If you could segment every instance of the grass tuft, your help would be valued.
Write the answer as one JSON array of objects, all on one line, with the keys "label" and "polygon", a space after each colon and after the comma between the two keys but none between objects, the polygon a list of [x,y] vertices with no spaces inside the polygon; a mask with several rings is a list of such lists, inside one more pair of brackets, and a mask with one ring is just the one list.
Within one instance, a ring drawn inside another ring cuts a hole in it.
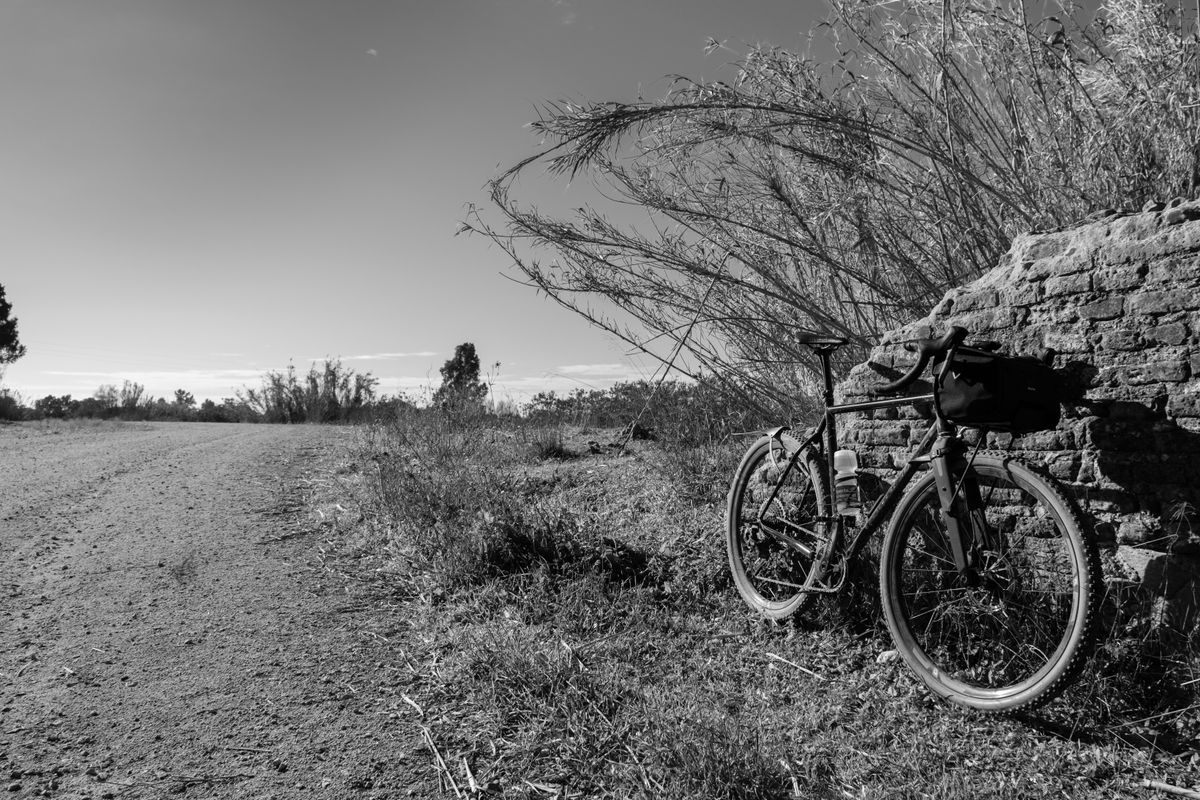
[{"label": "grass tuft", "polygon": [[722,533],[723,479],[705,494],[681,491],[672,441],[636,442],[625,450],[590,453],[580,443],[604,434],[559,426],[564,447],[582,454],[568,461],[532,457],[529,443],[534,433],[512,419],[488,426],[421,412],[370,430],[337,477],[354,495],[339,502],[349,509],[325,533],[339,569],[362,576],[353,581],[386,606],[396,685],[398,729],[431,757],[422,794],[450,796],[473,780],[490,797],[741,798],[923,796],[955,798],[1119,797],[1139,792],[1143,777],[1192,787],[1199,764],[1200,657],[1195,636],[1177,640],[1141,627],[1136,614],[1112,614],[1106,641],[1086,676],[1062,698],[1021,720],[995,719],[960,711],[933,698],[889,652],[893,645],[880,624],[873,572],[864,571],[843,602],[821,601],[805,619],[776,624],[749,615],[729,583]]}]

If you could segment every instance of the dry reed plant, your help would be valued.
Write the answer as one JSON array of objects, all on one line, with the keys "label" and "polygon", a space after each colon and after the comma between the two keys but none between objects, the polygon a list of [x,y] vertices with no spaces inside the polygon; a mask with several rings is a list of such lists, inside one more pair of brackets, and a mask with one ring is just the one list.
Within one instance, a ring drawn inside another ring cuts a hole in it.
[{"label": "dry reed plant", "polygon": [[[543,153],[518,163],[491,184],[499,225],[478,211],[465,226],[500,243],[533,287],[664,362],[682,340],[685,354],[674,366],[693,375],[707,374],[744,403],[766,410],[789,410],[813,388],[812,355],[796,341],[796,330],[813,330],[848,337],[847,363],[858,361],[878,333],[924,314],[944,291],[995,265],[1016,232],[1067,225],[1091,213],[1195,193],[1200,175],[1200,50],[1193,16],[1162,0],[1112,0],[1095,20],[1080,19],[1084,7],[1072,4],[1034,17],[1023,1],[964,2],[834,0],[829,21],[814,33],[818,58],[762,45],[739,59],[732,80],[700,83],[680,79],[661,101],[553,105],[533,127],[551,144]],[[612,217],[591,206],[564,220],[520,204],[513,181],[542,164],[553,173],[590,173],[602,194],[646,212],[649,223],[639,228],[619,206]]]}]

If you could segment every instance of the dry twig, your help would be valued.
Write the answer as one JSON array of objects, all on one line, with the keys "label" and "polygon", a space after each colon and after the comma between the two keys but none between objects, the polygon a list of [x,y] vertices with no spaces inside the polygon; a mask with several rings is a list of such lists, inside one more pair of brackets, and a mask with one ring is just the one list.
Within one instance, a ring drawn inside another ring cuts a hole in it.
[{"label": "dry twig", "polygon": [[769,658],[781,662],[799,670],[819,680],[825,680],[823,676],[807,668],[780,656],[766,651],[765,655]]},{"label": "dry twig", "polygon": [[463,795],[456,782],[451,771],[444,760],[434,741],[428,728],[422,725],[422,734],[425,741],[432,753],[439,771],[445,778],[457,797],[462,799]]},{"label": "dry twig", "polygon": [[1180,787],[1154,780],[1145,779],[1140,783],[1144,787],[1149,788],[1183,797],[1200,799],[1200,792],[1186,788]]}]

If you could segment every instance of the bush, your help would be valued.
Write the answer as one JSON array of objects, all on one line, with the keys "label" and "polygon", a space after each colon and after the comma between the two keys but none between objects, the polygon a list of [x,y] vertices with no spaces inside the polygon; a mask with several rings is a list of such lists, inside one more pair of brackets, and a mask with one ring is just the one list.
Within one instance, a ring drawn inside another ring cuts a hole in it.
[{"label": "bush", "polygon": [[321,423],[355,421],[368,415],[375,400],[375,388],[379,382],[370,373],[359,374],[343,366],[339,360],[326,360],[322,366],[312,365],[306,376],[299,377],[293,364],[284,372],[271,371],[265,374],[261,390],[248,389],[237,397],[238,402],[250,408],[266,422],[281,423]]},{"label": "bush", "polygon": [[[1030,18],[1024,2],[945,3],[928,0],[833,0],[831,17],[819,37],[834,44],[836,55],[825,62],[762,45],[742,57],[731,80],[700,83],[680,79],[663,100],[632,103],[561,104],[533,125],[552,144],[541,155],[520,162],[492,183],[491,196],[503,222],[495,227],[477,212],[465,226],[498,242],[533,285],[631,344],[661,357],[681,346],[686,372],[713,374],[752,407],[779,414],[799,397],[816,393],[816,361],[797,337],[798,330],[846,336],[852,345],[839,353],[842,365],[860,361],[879,333],[924,314],[943,292],[994,266],[1017,232],[1071,224],[1089,213],[1195,193],[1200,175],[1200,45],[1190,20],[1162,0],[1112,0],[1092,22],[1076,21],[1073,4],[1056,17]],[[537,163],[561,174],[591,170],[604,195],[645,209],[653,222],[644,230],[619,226],[591,207],[564,221],[524,207],[510,194],[517,177]],[[551,269],[529,247],[551,249]],[[596,314],[596,298],[614,313]]]}]

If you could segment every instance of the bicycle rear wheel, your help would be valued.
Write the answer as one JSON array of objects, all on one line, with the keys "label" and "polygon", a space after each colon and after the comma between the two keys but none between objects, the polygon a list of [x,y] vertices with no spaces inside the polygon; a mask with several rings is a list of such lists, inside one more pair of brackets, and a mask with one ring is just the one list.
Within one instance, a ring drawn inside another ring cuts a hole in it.
[{"label": "bicycle rear wheel", "polygon": [[932,472],[907,491],[893,516],[883,543],[880,582],[882,603],[889,628],[903,659],[934,692],[960,705],[988,712],[1011,712],[1050,701],[1079,673],[1093,642],[1095,591],[1101,579],[1098,549],[1079,514],[1058,487],[1025,466],[998,453],[980,453],[970,468],[980,489],[986,523],[985,541],[970,542],[977,563],[976,580],[968,580],[954,567]]},{"label": "bicycle rear wheel", "polygon": [[801,591],[809,584],[814,559],[827,538],[828,490],[823,463],[811,448],[801,454],[791,470],[784,470],[788,459],[801,445],[795,438],[784,435],[778,438],[763,437],[754,443],[742,460],[729,492],[727,512],[727,552],[732,576],[741,596],[750,607],[769,618],[780,619],[793,615],[806,605],[813,595]]}]

